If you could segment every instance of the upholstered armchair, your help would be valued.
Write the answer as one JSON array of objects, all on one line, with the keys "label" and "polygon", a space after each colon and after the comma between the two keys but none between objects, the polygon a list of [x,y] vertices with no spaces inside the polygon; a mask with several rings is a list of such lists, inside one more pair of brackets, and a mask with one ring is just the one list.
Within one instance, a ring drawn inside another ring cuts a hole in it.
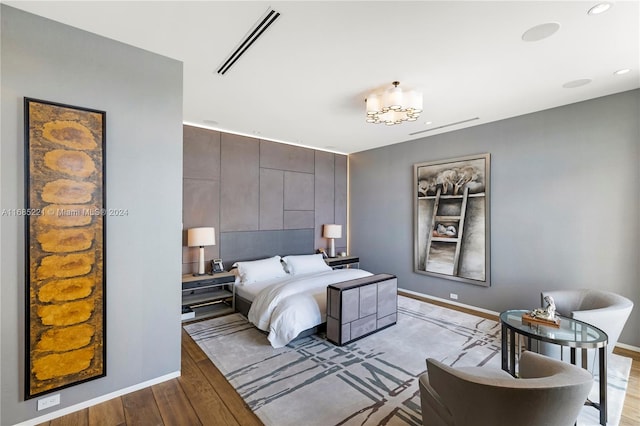
[{"label": "upholstered armchair", "polygon": [[[540,295],[542,300],[547,296],[553,297],[556,307],[556,312],[563,316],[576,319],[597,327],[606,333],[608,337],[608,344],[607,348],[609,355],[615,346],[633,307],[633,302],[625,297],[608,291],[588,289],[544,291]],[[555,358],[561,358],[560,349],[558,345],[542,343],[539,352]],[[595,350],[589,350],[587,357],[587,368],[595,374],[597,370],[595,366]],[[576,365],[582,365],[582,351],[578,350],[576,356]],[[562,359],[569,361],[569,348],[563,348]]]},{"label": "upholstered armchair", "polygon": [[486,367],[453,368],[433,359],[427,359],[427,373],[420,376],[419,381],[423,422],[424,426],[475,426],[479,425],[508,426],[516,424],[520,426],[565,426],[574,424],[594,382],[590,373],[582,368],[529,351],[524,351],[520,357],[519,378],[515,378],[503,371]]}]

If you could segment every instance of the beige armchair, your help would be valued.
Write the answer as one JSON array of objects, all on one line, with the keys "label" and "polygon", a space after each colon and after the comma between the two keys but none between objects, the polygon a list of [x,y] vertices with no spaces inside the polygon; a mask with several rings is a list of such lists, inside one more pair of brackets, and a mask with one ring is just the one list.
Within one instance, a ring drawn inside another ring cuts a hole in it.
[{"label": "beige armchair", "polygon": [[[556,312],[563,316],[576,319],[597,327],[606,333],[608,337],[608,353],[612,352],[628,318],[633,308],[633,302],[625,297],[608,291],[588,289],[544,291],[540,295],[542,300],[547,296],[552,296],[556,305]],[[564,353],[560,354],[560,346],[542,342],[539,352],[557,359],[569,360],[569,348],[562,348]],[[595,350],[586,350],[587,354],[586,366],[592,373],[597,374],[595,366]],[[582,351],[577,351],[576,358],[576,365],[583,365],[582,358]]]},{"label": "beige armchair", "polygon": [[424,426],[475,426],[479,425],[510,426],[516,424],[520,426],[565,426],[574,424],[593,384],[593,378],[589,372],[579,367],[549,358],[526,350],[520,357],[520,378],[514,378],[506,372],[485,367],[454,368],[432,359],[427,359],[427,373],[420,376],[419,381],[423,422]]}]

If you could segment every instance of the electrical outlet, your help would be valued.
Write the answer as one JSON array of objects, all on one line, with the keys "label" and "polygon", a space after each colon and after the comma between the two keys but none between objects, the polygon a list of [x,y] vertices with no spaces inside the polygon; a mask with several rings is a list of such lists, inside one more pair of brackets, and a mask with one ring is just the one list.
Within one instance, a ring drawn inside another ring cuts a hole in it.
[{"label": "electrical outlet", "polygon": [[59,404],[60,404],[60,394],[54,394],[56,395],[51,395],[44,398],[39,399],[37,402],[37,409],[38,411],[50,408]]},{"label": "electrical outlet", "polygon": [[458,295],[455,293],[450,293],[450,299],[456,300],[458,299]]}]

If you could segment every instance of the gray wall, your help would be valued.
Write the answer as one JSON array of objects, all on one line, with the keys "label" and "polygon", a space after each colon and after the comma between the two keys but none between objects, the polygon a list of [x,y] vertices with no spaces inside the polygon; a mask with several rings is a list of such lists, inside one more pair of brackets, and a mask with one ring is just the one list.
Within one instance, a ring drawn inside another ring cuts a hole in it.
[{"label": "gray wall", "polygon": [[1,138],[0,153],[1,207],[6,209],[24,207],[24,148],[22,103],[25,96],[107,111],[106,153],[107,207],[128,209],[127,217],[106,217],[107,377],[59,391],[62,403],[53,409],[36,412],[36,399],[23,402],[24,350],[24,218],[3,216],[0,223],[1,243],[0,301],[1,315],[1,425],[9,425],[167,375],[180,372],[180,243],[182,158],[182,63],[175,61],[38,17],[2,5],[1,50]]},{"label": "gray wall", "polygon": [[191,227],[212,226],[216,229],[216,246],[205,247],[206,262],[221,255],[227,268],[235,260],[275,255],[310,253],[319,247],[328,247],[328,241],[322,237],[322,224],[334,223],[343,225],[343,238],[336,239],[336,251],[346,250],[347,180],[347,156],[184,125],[183,236],[183,273],[191,273],[197,269],[198,249],[186,247],[186,230]]},{"label": "gray wall", "polygon": [[[446,299],[453,293],[459,294],[458,302],[497,311],[513,308],[529,309],[539,305],[541,289],[605,288],[632,299],[635,307],[619,341],[640,348],[640,89],[619,94],[359,153],[350,156],[351,251],[360,257],[362,267],[373,272],[386,272],[398,275],[399,287]],[[486,152],[491,153],[491,287],[487,288],[413,273],[413,163],[450,158]]]}]

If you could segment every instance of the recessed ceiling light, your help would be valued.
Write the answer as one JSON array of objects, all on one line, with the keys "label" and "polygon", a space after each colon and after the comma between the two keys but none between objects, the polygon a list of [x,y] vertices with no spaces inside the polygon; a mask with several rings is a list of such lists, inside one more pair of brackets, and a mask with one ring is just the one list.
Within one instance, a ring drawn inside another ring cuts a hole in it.
[{"label": "recessed ceiling light", "polygon": [[563,88],[575,88],[583,86],[587,84],[591,83],[592,80],[588,78],[584,78],[586,79],[579,79],[568,82],[562,85]]},{"label": "recessed ceiling light", "polygon": [[542,24],[533,27],[523,33],[522,40],[527,42],[538,41],[548,37],[552,35],[559,30],[561,24],[554,22]]},{"label": "recessed ceiling light", "polygon": [[431,121],[427,121],[426,123],[425,121],[425,125],[429,125],[433,123]]},{"label": "recessed ceiling light", "polygon": [[614,72],[613,74],[616,75],[621,75],[629,73],[631,70],[632,69],[624,68],[626,69],[621,69]]},{"label": "recessed ceiling light", "polygon": [[589,15],[595,15],[600,14],[606,11],[611,7],[611,3],[605,2],[596,5],[589,9],[588,12]]}]

